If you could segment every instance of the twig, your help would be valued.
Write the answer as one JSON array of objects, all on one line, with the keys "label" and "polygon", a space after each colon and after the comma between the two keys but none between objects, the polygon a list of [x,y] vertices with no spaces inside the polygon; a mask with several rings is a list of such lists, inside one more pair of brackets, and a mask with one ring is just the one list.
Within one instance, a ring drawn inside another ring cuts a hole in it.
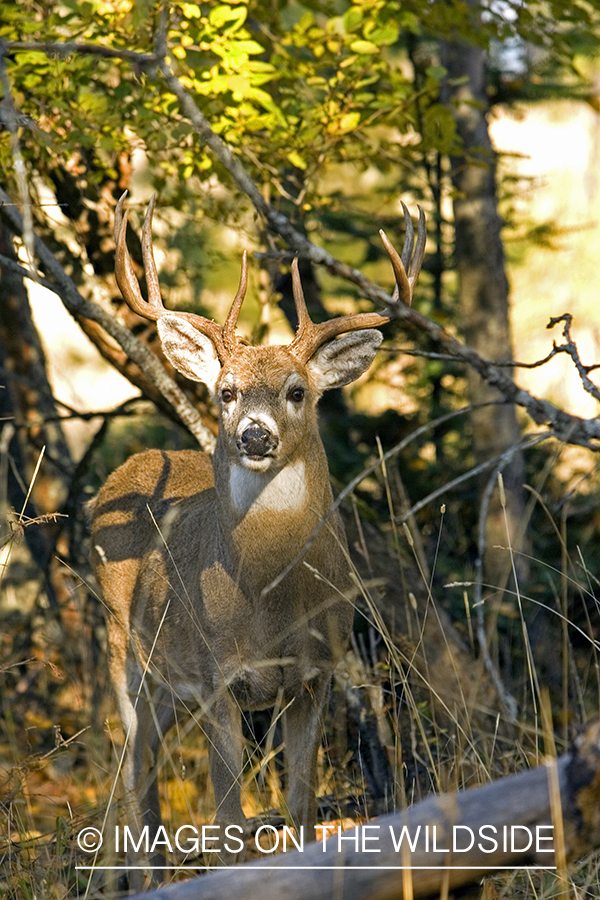
[{"label": "twig", "polygon": [[569,312],[557,317],[552,317],[546,327],[550,329],[560,322],[564,322],[563,335],[567,343],[558,345],[553,341],[553,352],[557,354],[563,352],[570,356],[577,370],[585,390],[600,403],[600,389],[589,379],[589,372],[598,368],[598,365],[585,366],[581,361],[576,343],[571,339],[570,330],[573,317]]},{"label": "twig", "polygon": [[14,51],[39,51],[48,55],[55,55],[64,58],[74,55],[91,55],[111,59],[121,59],[132,63],[138,68],[152,68],[156,63],[156,57],[152,54],[145,54],[140,52],[123,49],[116,49],[97,44],[73,41],[47,41],[42,42],[36,41],[29,42],[7,41],[2,43],[4,53]]},{"label": "twig", "polygon": [[[99,418],[109,419],[124,416],[132,416],[137,414],[134,408],[137,403],[150,403],[144,396],[137,396],[129,398],[113,409],[99,410],[79,411],[53,395],[52,400],[55,405],[67,411],[67,415],[56,415],[41,417],[35,420],[21,421],[14,416],[10,417],[16,428],[29,428],[51,422],[74,420],[88,421]],[[7,381],[15,381],[30,388],[34,385],[30,379],[0,366],[0,379]]]},{"label": "twig", "polygon": [[[468,470],[429,494],[416,503],[407,511],[396,519],[396,524],[401,524],[430,503],[467,481],[480,474],[493,466],[499,466],[498,472],[504,468],[517,449],[527,449],[542,441],[554,436],[552,432],[544,432],[530,437],[526,437],[516,445],[512,446],[502,453],[488,459]],[[469,411],[487,405],[483,403],[468,407]]]}]

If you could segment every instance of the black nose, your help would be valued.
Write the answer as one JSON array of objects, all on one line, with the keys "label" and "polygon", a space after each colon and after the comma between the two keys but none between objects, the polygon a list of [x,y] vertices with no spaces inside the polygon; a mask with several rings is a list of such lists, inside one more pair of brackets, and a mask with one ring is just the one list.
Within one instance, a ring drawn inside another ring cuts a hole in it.
[{"label": "black nose", "polygon": [[269,454],[277,446],[278,440],[269,430],[257,424],[253,424],[244,430],[238,442],[238,448],[246,455],[250,457],[263,457]]}]

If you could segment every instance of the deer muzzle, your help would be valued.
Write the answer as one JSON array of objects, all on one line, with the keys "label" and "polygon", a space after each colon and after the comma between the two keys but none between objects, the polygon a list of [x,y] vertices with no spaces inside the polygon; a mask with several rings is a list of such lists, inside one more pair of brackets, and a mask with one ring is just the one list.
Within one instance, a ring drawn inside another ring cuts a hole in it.
[{"label": "deer muzzle", "polygon": [[252,459],[262,459],[271,455],[276,448],[279,442],[277,435],[273,434],[268,428],[263,425],[256,423],[246,427],[237,441],[237,447],[241,454]]}]

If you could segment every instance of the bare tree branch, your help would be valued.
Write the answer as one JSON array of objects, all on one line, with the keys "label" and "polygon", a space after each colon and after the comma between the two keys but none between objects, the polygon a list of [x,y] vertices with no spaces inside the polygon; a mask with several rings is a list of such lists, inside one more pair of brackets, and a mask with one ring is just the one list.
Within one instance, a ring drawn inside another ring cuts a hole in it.
[{"label": "bare tree branch", "polygon": [[[402,515],[396,518],[396,524],[403,524],[410,516],[415,514],[427,505],[467,481],[495,466],[497,472],[503,470],[517,450],[524,450],[541,442],[555,436],[552,432],[542,432],[544,433],[527,436],[517,443],[501,453],[484,461],[468,470],[421,499]],[[467,411],[486,404],[474,404],[460,411]]]},{"label": "bare tree branch", "polygon": [[0,52],[23,51],[36,51],[65,58],[75,55],[91,55],[109,59],[120,59],[133,63],[137,69],[152,68],[156,63],[158,58],[153,54],[145,54],[140,52],[123,49],[116,49],[97,44],[73,41],[47,41],[17,42],[7,41],[1,43]]},{"label": "bare tree branch", "polygon": [[571,337],[570,330],[573,317],[569,312],[557,317],[552,317],[546,327],[550,329],[560,322],[564,322],[563,334],[566,344],[558,345],[553,341],[553,352],[557,354],[563,352],[570,356],[577,370],[585,390],[600,403],[600,389],[589,379],[589,372],[594,370],[599,367],[597,365],[585,366],[580,359],[577,346]]}]

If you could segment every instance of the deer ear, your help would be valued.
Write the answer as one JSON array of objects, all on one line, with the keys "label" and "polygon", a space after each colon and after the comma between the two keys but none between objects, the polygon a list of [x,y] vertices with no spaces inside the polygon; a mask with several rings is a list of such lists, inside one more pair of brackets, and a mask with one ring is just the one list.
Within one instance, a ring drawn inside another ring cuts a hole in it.
[{"label": "deer ear", "polygon": [[330,341],[325,344],[316,351],[307,364],[309,370],[315,379],[318,390],[322,391],[343,386],[357,379],[371,364],[383,339],[383,335],[379,331],[370,329],[352,332]]},{"label": "deer ear", "polygon": [[214,394],[217,380],[221,371],[221,366],[215,346],[209,337],[202,333],[186,320],[176,315],[167,314],[158,319],[157,325],[163,351],[174,367],[182,374],[191,380],[205,383]]}]

